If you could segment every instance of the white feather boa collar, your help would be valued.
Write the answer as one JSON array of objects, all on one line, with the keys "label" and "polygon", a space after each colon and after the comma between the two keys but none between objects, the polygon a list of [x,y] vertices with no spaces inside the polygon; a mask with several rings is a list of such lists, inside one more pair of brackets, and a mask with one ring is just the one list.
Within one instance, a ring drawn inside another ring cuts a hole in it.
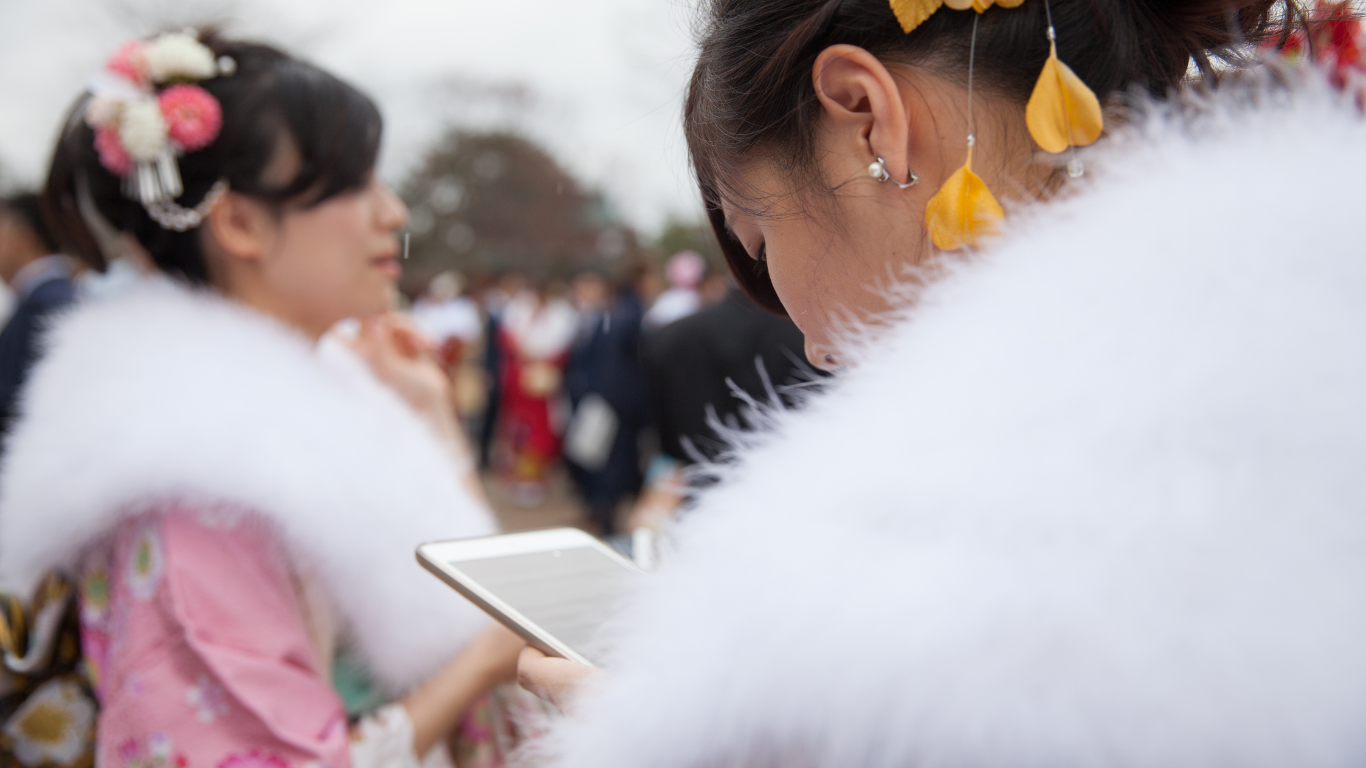
[{"label": "white feather boa collar", "polygon": [[803,412],[778,418],[775,431],[680,525],[677,557],[643,589],[606,683],[559,735],[560,768],[772,768],[1086,768],[1343,767],[1366,764],[1366,246],[1362,245],[1366,128],[1354,107],[1308,93],[1215,111],[1194,123],[1159,115],[1113,137],[1091,154],[1081,193],[1016,216],[1011,238],[926,290],[907,319],[866,350],[865,361]]},{"label": "white feather boa collar", "polygon": [[482,615],[415,564],[414,546],[426,540],[488,534],[495,529],[489,513],[463,489],[453,461],[432,432],[339,342],[315,350],[306,339],[275,321],[224,299],[155,279],[113,298],[89,302],[62,319],[48,336],[48,353],[33,372],[0,474],[0,578],[6,588],[26,592],[49,566],[70,567],[81,551],[139,505],[183,496],[245,505],[270,519],[321,579],[376,679],[394,692],[412,686],[453,656],[484,623]]}]

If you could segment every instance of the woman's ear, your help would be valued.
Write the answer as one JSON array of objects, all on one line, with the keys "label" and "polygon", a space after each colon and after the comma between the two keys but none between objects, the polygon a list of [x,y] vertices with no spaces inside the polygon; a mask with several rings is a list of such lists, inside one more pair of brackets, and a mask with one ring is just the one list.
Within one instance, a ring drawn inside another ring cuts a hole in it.
[{"label": "woman's ear", "polygon": [[[847,133],[851,151],[866,163],[881,156],[894,177],[903,179],[909,175],[910,124],[905,102],[895,79],[878,58],[860,47],[842,44],[828,47],[818,55],[813,68],[813,85],[830,125],[838,132]],[[836,135],[837,143],[847,138]]]},{"label": "woman's ear", "polygon": [[261,260],[269,251],[275,234],[275,220],[263,204],[249,197],[229,191],[222,197],[210,212],[206,220],[206,232],[220,250],[228,257],[249,261]]}]

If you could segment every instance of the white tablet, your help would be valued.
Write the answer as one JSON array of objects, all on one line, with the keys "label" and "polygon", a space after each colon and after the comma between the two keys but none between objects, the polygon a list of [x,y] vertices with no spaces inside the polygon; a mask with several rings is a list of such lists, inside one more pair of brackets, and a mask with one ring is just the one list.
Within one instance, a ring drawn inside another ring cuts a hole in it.
[{"label": "white tablet", "polygon": [[544,653],[596,666],[600,651],[600,633],[605,623],[617,613],[622,598],[644,572],[595,537],[572,527],[422,544],[416,552],[420,564]]}]

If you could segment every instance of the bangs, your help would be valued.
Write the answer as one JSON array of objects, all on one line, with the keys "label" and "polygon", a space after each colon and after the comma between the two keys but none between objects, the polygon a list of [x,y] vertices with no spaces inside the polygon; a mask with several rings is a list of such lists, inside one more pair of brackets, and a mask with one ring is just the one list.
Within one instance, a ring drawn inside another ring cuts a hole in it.
[{"label": "bangs", "polygon": [[278,194],[283,199],[300,199],[306,207],[315,205],[337,195],[363,188],[370,181],[377,158],[382,131],[382,118],[375,104],[356,88],[313,66],[295,61],[288,61],[279,67],[279,103],[288,132],[296,143],[302,160],[300,171],[292,182]]},{"label": "bangs", "polygon": [[[206,174],[212,176],[211,168],[225,169],[232,190],[274,203],[289,203],[312,207],[340,194],[361,189],[369,182],[376,162],[382,131],[382,119],[376,105],[358,89],[313,65],[292,58],[268,46],[209,39],[216,55],[233,57],[239,66],[236,74],[202,83],[224,104],[225,128],[219,142],[204,151],[185,155],[180,162],[194,174],[197,165],[204,164]],[[298,152],[299,168],[294,177],[282,185],[280,179],[268,179],[267,168],[282,146],[292,146]]]}]

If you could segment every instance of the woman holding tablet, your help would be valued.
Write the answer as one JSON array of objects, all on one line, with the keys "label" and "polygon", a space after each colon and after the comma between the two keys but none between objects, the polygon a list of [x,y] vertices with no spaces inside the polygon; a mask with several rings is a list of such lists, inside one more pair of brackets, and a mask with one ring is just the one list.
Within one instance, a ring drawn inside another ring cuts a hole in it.
[{"label": "woman holding tablet", "polygon": [[[120,295],[81,306],[56,325],[21,406],[23,415],[7,446],[0,504],[0,563],[6,587],[23,595],[52,566],[79,574],[83,648],[99,699],[97,763],[107,767],[416,766],[490,687],[511,675],[520,642],[416,568],[411,551],[420,541],[494,532],[492,516],[466,485],[470,463],[459,447],[443,379],[411,330],[390,315],[407,210],[373,174],[381,133],[381,117],[369,98],[327,73],[270,47],[207,35],[171,34],[121,47],[78,102],[59,139],[44,200],[67,249],[98,270],[121,247],[141,248],[161,275]],[[379,686],[396,700],[352,726],[331,681],[338,644],[349,644]],[[341,319],[368,316],[351,348],[325,334]],[[63,728],[90,721],[90,705],[67,696]]]},{"label": "woman holding tablet", "polygon": [[[699,58],[687,96],[684,127],[710,220],[737,279],[756,300],[791,316],[806,335],[810,362],[847,371],[801,413],[776,415],[678,528],[676,557],[643,585],[609,664],[558,736],[559,767],[716,766],[1347,766],[1366,761],[1366,474],[1366,271],[1359,216],[1366,152],[1360,90],[1335,94],[1318,71],[1296,70],[1254,46],[1280,44],[1302,10],[1262,0],[1018,0],[974,3],[907,0],[711,0],[705,4]],[[1339,84],[1361,88],[1358,26],[1339,7],[1307,39]],[[526,651],[519,671],[526,684],[562,697],[587,669]]]}]

